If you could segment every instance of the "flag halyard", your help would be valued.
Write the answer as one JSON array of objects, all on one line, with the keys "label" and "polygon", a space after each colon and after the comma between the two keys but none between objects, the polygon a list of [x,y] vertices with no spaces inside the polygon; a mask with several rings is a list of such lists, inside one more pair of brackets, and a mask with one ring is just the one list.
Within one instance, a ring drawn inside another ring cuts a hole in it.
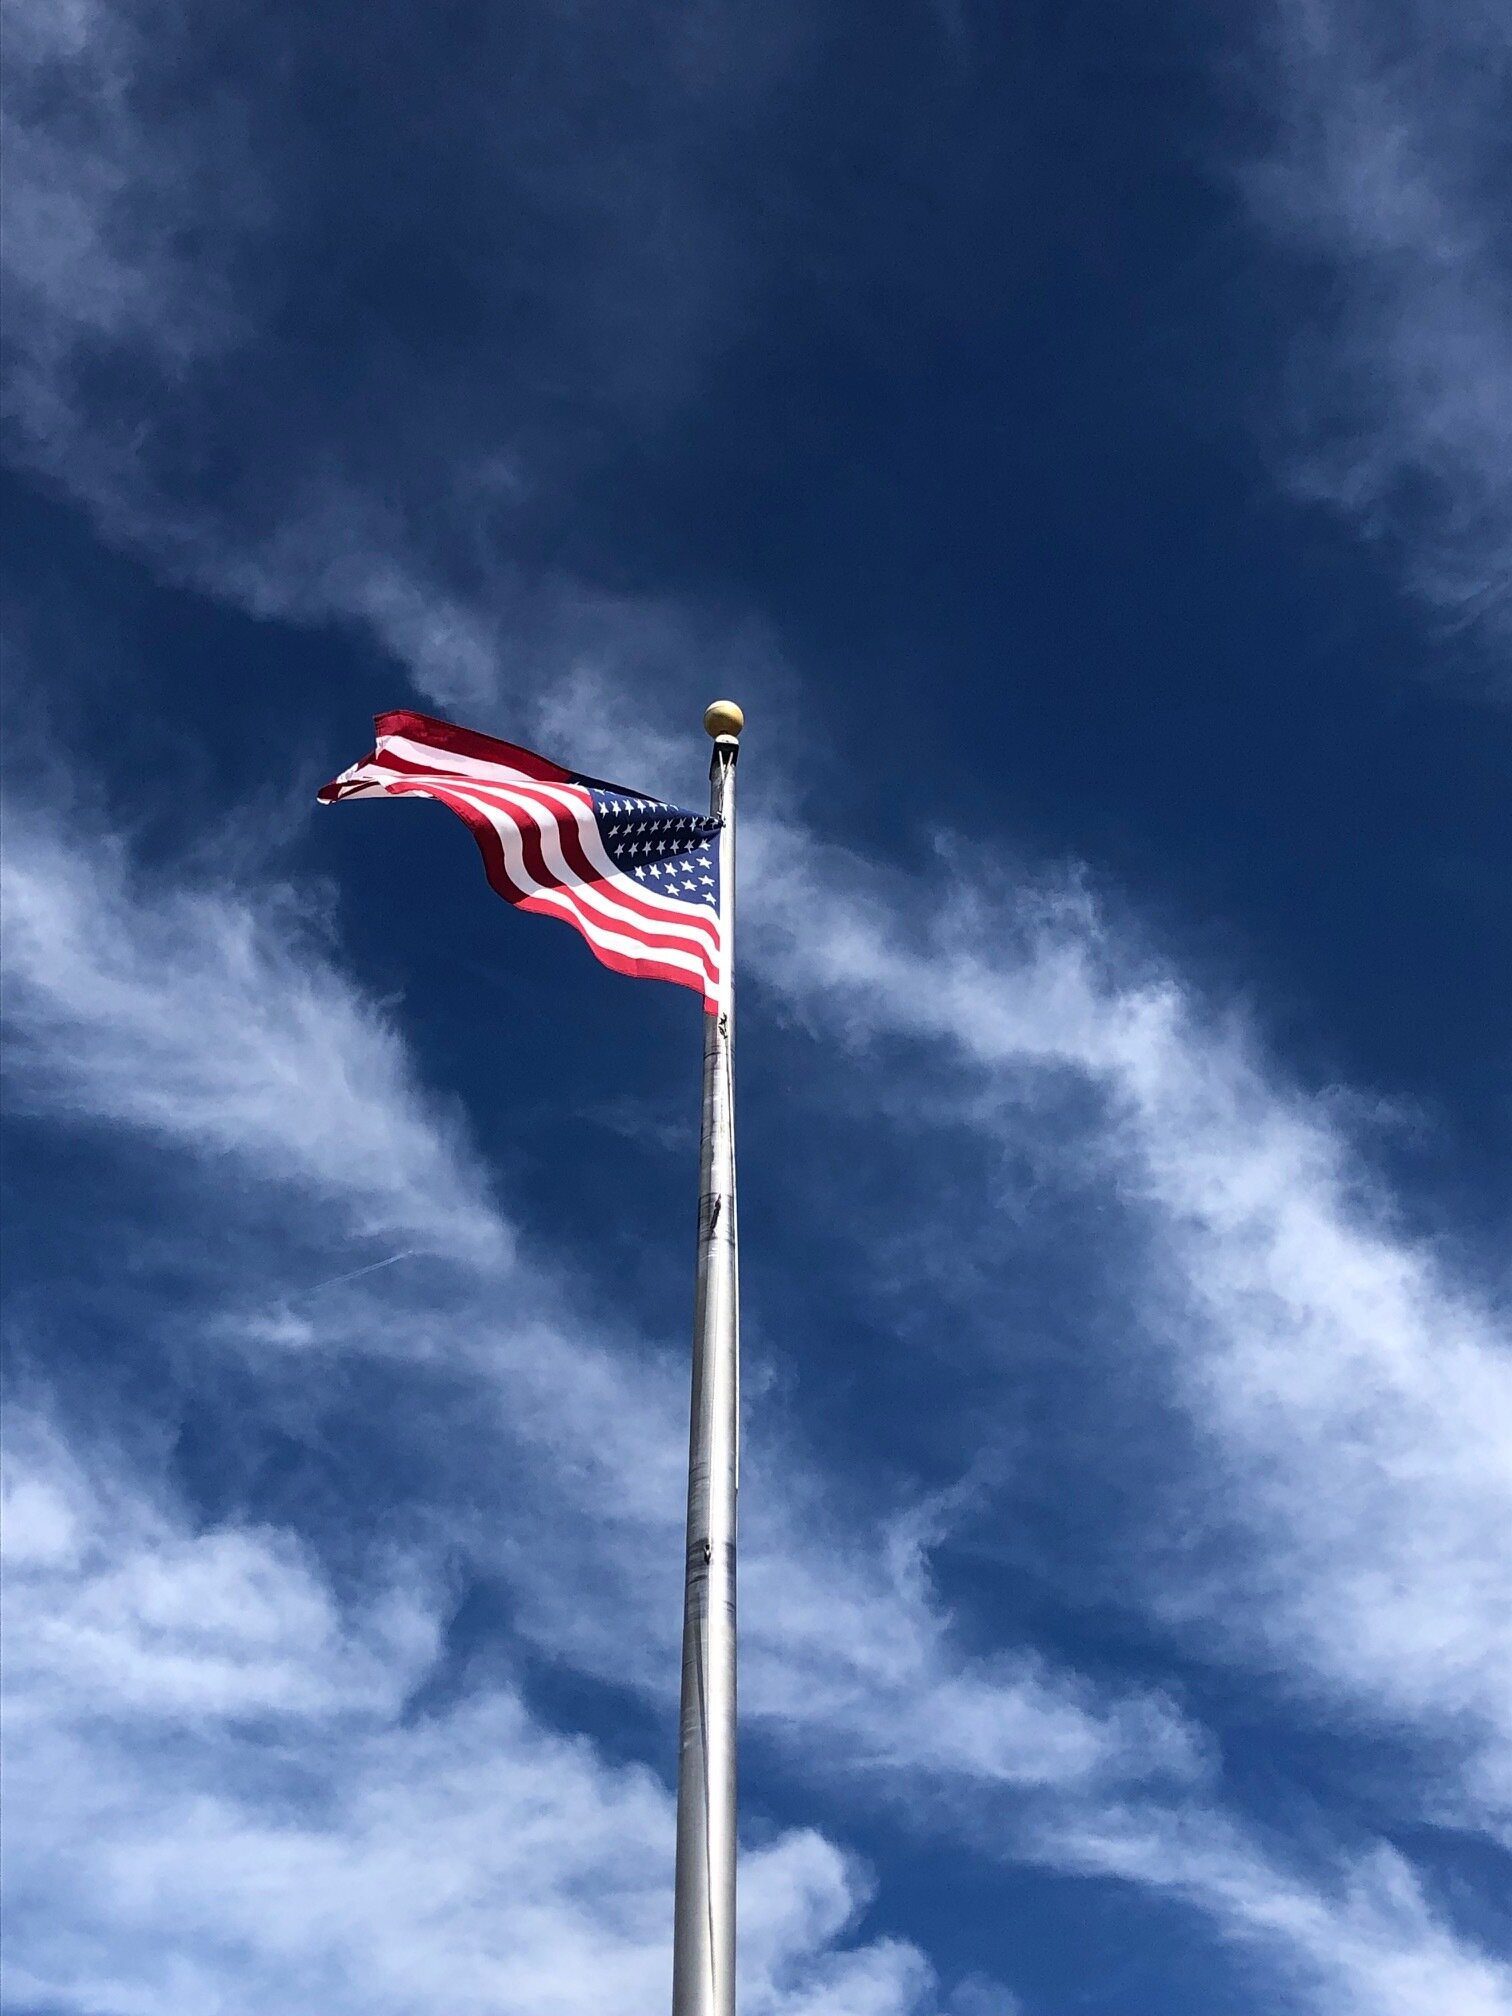
[{"label": "flag halyard", "polygon": [[396,710],[376,716],[374,751],[322,788],[318,797],[328,804],[361,797],[428,797],[448,807],[472,830],[494,891],[516,907],[558,917],[576,927],[601,963],[631,976],[663,979],[701,992],[707,1011],[719,1012],[724,995],[718,820],[574,772],[515,745],[417,713]]}]

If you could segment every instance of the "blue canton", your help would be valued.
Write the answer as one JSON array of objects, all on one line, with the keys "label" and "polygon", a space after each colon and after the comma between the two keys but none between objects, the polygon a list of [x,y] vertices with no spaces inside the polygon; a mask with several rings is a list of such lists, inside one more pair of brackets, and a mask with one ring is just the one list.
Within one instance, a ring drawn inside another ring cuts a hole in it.
[{"label": "blue canton", "polygon": [[719,896],[718,836],[721,821],[653,800],[612,793],[589,787],[603,849],[613,865],[649,891],[689,904],[705,905],[717,911]]}]

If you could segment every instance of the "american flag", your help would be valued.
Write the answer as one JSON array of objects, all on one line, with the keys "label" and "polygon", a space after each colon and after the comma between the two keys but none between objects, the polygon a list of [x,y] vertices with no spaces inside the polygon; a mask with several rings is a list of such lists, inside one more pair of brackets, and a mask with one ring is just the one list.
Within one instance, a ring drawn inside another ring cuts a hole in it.
[{"label": "american flag", "polygon": [[510,904],[564,919],[576,927],[600,961],[620,972],[674,982],[701,991],[707,1011],[718,1012],[723,991],[718,820],[568,770],[528,750],[417,713],[389,711],[375,718],[376,748],[318,792],[323,803],[368,796],[422,796],[440,801],[466,822],[478,843],[491,885]]}]

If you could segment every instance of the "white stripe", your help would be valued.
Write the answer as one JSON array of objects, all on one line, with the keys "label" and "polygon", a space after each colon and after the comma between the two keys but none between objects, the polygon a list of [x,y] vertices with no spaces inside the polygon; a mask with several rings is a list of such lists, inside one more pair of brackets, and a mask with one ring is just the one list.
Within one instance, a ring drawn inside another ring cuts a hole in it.
[{"label": "white stripe", "polygon": [[[587,787],[543,780],[508,765],[468,757],[400,735],[379,737],[377,749],[423,765],[438,779],[471,778],[505,791],[522,786],[574,813],[587,860],[604,880],[617,882],[667,912],[670,921],[682,925],[690,921],[687,906],[625,876],[608,857],[603,848]],[[710,905],[710,920],[717,938],[717,920]],[[393,770],[384,774],[404,778],[406,773]],[[575,884],[582,878],[569,876]]]},{"label": "white stripe", "polygon": [[567,915],[592,942],[637,958],[645,958],[695,974],[706,990],[713,986],[703,961],[691,953],[648,945],[643,939],[627,937],[588,917],[569,891],[539,885],[524,864],[520,830],[510,814],[481,802],[478,807],[500,839],[510,880],[517,887]]},{"label": "white stripe", "polygon": [[707,997],[715,998],[719,980],[710,974],[704,962],[696,957],[608,930],[585,916],[570,892],[562,891],[560,895],[575,926],[594,946],[605,946],[622,952],[636,961],[687,973]]},{"label": "white stripe", "polygon": [[[557,885],[572,892],[588,912],[600,914],[609,925],[622,925],[636,932],[658,931],[697,947],[707,955],[717,974],[718,962],[717,940],[688,920],[666,918],[661,907],[652,918],[629,909],[604,891],[599,882],[585,880],[569,867],[562,852],[560,836],[554,825],[540,820],[539,807],[526,798],[516,809],[511,794],[501,793],[519,813],[540,842],[546,864]],[[489,805],[478,794],[459,792],[491,817]]]},{"label": "white stripe", "polygon": [[[509,807],[521,810],[539,839],[553,876],[562,886],[583,891],[584,899],[611,923],[625,923],[637,930],[655,929],[704,948],[717,966],[719,955],[718,915],[706,904],[695,910],[631,879],[610,862],[599,841],[591,804],[580,798],[574,787],[542,787],[537,780],[507,785],[498,767],[486,786],[434,770],[419,775],[369,763],[364,774],[385,781],[376,788],[386,791],[399,789],[410,795],[433,795],[432,786],[448,790],[492,820],[498,806],[486,793],[492,792]],[[586,880],[566,863],[555,824],[541,819],[537,798],[542,796],[572,813],[590,862],[602,862],[601,879]],[[644,901],[654,914],[650,918],[625,906],[621,892],[627,891]]]},{"label": "white stripe", "polygon": [[539,808],[527,798],[517,807],[513,802],[513,795],[499,790],[498,795],[508,801],[505,808],[499,807],[480,791],[453,784],[452,792],[482,812],[498,830],[497,813],[502,812],[527,827],[539,839],[554,886],[573,893],[574,901],[582,904],[586,913],[600,915],[608,926],[620,925],[637,932],[658,931],[701,949],[718,973],[718,940],[689,923],[666,919],[661,908],[650,919],[626,907],[602,891],[600,884],[580,877],[569,868],[561,852],[560,837],[554,827],[541,821]]},{"label": "white stripe", "polygon": [[390,751],[404,759],[423,764],[438,773],[452,773],[485,781],[496,781],[503,784],[515,782],[535,782],[528,772],[503,763],[476,758],[400,735],[377,737],[377,752]]},{"label": "white stripe", "polygon": [[601,882],[617,886],[653,906],[659,919],[681,936],[692,932],[715,951],[718,939],[718,922],[713,910],[702,905],[703,914],[653,888],[638,883],[610,860],[603,848],[592,806],[581,807],[569,790],[531,784],[527,790],[500,791],[513,802],[516,797],[542,797],[573,812],[585,854],[598,879],[585,885],[582,877],[569,868],[561,854],[559,836],[554,826],[542,823],[537,827],[557,857],[562,882],[597,890]]}]

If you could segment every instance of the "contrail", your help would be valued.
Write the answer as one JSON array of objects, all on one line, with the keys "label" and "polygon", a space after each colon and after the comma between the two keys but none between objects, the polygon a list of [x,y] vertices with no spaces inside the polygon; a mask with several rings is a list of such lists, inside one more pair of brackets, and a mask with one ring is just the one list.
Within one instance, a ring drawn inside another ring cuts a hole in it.
[{"label": "contrail", "polygon": [[404,1249],[388,1257],[338,1275],[316,1284],[304,1291],[300,1299],[317,1294],[331,1287],[349,1282],[388,1267],[404,1259],[420,1253],[423,1249]]}]

